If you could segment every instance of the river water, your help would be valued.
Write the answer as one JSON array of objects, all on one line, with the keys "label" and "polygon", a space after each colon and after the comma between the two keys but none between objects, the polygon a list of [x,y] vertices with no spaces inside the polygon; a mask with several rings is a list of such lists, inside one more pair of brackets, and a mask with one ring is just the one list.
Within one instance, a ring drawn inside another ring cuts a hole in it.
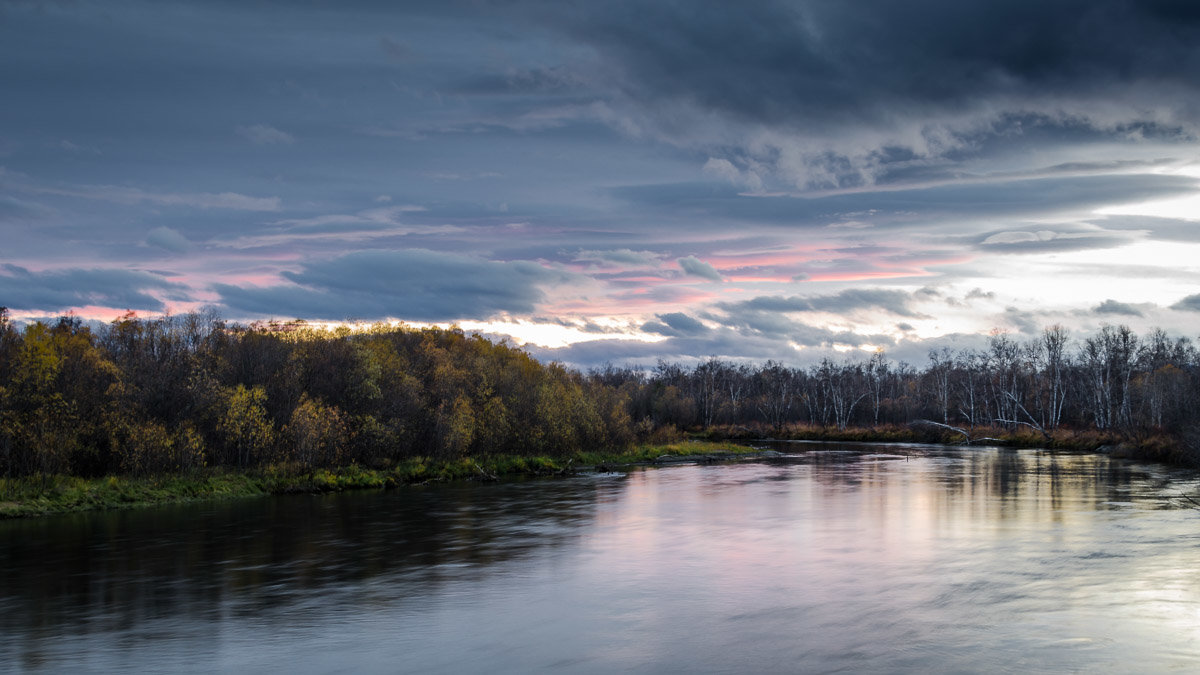
[{"label": "river water", "polygon": [[874,445],[788,444],[785,456],[762,461],[638,469],[625,473],[491,484],[438,485],[379,492],[240,500],[0,523],[0,670],[59,672],[582,672],[1200,672],[1200,509],[1179,495],[1200,493],[1197,473],[1094,456],[1035,451]]}]

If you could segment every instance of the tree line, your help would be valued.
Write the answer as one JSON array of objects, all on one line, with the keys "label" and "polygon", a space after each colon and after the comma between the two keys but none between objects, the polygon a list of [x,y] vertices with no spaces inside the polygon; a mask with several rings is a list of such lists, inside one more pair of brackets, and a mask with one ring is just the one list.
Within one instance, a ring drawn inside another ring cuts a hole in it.
[{"label": "tree line", "polygon": [[966,429],[998,427],[1031,429],[1046,435],[1061,428],[1098,430],[1132,437],[1155,433],[1188,440],[1197,433],[1196,406],[1200,398],[1200,357],[1191,341],[1156,330],[1141,338],[1125,326],[1109,326],[1076,341],[1059,325],[1045,329],[1037,339],[1021,342],[1003,333],[992,334],[985,349],[938,350],[919,368],[877,353],[866,359],[824,360],[806,369],[770,362],[758,365],[711,358],[692,365],[664,362],[651,369],[608,365],[585,373],[536,360],[520,349],[459,330],[380,325],[361,330],[312,328],[302,322],[236,325],[208,312],[145,319],[130,314],[95,329],[72,316],[17,327],[0,307],[0,476],[184,472],[203,466],[250,468],[282,463],[308,468],[358,464],[379,466],[420,455],[448,459],[495,454],[563,456],[579,451],[614,450],[687,430],[738,427],[765,434],[799,424],[838,430],[929,422]]},{"label": "tree line", "polygon": [[1189,337],[1173,337],[1158,328],[1141,338],[1127,326],[1104,326],[1095,334],[1076,340],[1060,325],[1045,328],[1037,338],[1021,342],[1004,332],[991,333],[984,349],[933,350],[921,367],[890,361],[882,350],[865,359],[825,360],[804,369],[769,361],[759,367],[711,357],[691,367],[661,361],[652,371],[610,366],[591,371],[590,376],[625,392],[631,417],[684,428],[723,425],[753,425],[774,429],[800,424],[839,429],[930,422],[971,431],[980,428],[1022,428],[1046,435],[1059,428],[1090,429],[1132,438],[1158,432],[1182,439],[1195,432],[1200,421],[1200,355]]},{"label": "tree line", "polygon": [[282,462],[311,468],[355,463],[379,465],[414,456],[453,458],[496,453],[550,456],[629,445],[634,429],[618,392],[561,365],[540,363],[519,349],[456,330],[418,329],[380,325],[363,331],[314,329],[301,323],[231,326],[212,313],[141,319],[129,314],[96,331],[73,316],[18,328],[0,310],[0,476],[63,473],[87,476],[187,471],[202,466],[255,467]]}]

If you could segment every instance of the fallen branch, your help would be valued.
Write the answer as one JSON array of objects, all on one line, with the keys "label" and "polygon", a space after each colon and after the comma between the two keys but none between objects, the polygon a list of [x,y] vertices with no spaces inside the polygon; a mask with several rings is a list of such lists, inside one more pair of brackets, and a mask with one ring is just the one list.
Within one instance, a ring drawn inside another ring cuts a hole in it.
[{"label": "fallen branch", "polygon": [[962,434],[968,443],[970,442],[970,435],[967,430],[942,423],[938,423],[930,420],[920,419],[912,422],[911,424],[922,424],[934,426],[956,432]]},{"label": "fallen branch", "polygon": [[476,469],[482,476],[484,480],[491,481],[498,481],[499,479],[497,476],[486,471],[476,462],[473,459],[472,462]]},{"label": "fallen branch", "polygon": [[987,441],[991,441],[1004,444],[1005,440],[992,437],[986,437],[972,438],[970,433],[964,429],[950,425],[922,419],[923,420],[916,420],[910,424],[924,424],[939,427],[962,434],[965,440],[963,442],[968,445],[978,442]]},{"label": "fallen branch", "polygon": [[1028,423],[1015,420],[1001,420],[997,419],[997,421],[1003,421],[1014,424],[1023,424],[1040,432],[1047,441],[1051,438],[1050,434],[1036,420],[1021,403],[1011,392],[1004,392],[1008,397],[1030,421]]},{"label": "fallen branch", "polygon": [[1001,418],[994,418],[993,421],[1005,424],[1024,425],[1040,432],[1046,440],[1050,439],[1050,435],[1039,425],[1029,423],[1018,420],[1012,420]]}]

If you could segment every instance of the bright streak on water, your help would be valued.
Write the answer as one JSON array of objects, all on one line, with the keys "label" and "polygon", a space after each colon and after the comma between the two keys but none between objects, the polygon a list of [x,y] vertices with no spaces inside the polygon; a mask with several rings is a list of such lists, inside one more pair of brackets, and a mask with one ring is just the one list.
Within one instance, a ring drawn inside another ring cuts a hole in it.
[{"label": "bright streak on water", "polygon": [[764,462],[640,469],[630,473],[488,485],[433,486],[378,493],[255,500],[0,523],[0,670],[60,672],[615,672],[1200,672],[1200,512],[1178,495],[1200,493],[1196,473],[1093,456],[1010,450],[793,444],[797,455]]}]

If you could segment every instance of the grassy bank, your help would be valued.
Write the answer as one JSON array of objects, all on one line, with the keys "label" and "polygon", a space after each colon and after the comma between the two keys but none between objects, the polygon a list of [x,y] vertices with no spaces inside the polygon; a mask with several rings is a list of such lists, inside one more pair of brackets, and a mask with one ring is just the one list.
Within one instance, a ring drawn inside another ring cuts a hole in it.
[{"label": "grassy bank", "polygon": [[[745,427],[716,427],[694,434],[694,439],[675,443],[639,445],[619,453],[580,452],[565,458],[501,455],[450,460],[422,457],[405,460],[394,465],[369,468],[357,465],[339,468],[307,470],[294,465],[282,464],[245,472],[216,469],[197,470],[185,475],[142,476],[113,476],[89,479],[65,476],[39,476],[0,480],[0,519],[96,510],[121,509],[201,500],[297,493],[320,493],[359,489],[381,489],[440,482],[559,475],[585,468],[605,470],[629,465],[666,462],[674,458],[709,460],[758,453],[744,441],[766,439],[852,442],[903,442],[961,444],[964,436],[944,430],[893,426],[839,429],[814,426],[791,425],[782,429],[752,429]],[[1055,430],[1048,439],[1033,431],[976,428],[971,434],[980,444],[1110,453],[1119,456],[1178,464],[1193,463],[1176,440],[1162,436],[1149,436],[1139,439],[1091,431]]]},{"label": "grassy bank", "polygon": [[620,453],[579,453],[567,458],[496,456],[450,460],[415,458],[388,467],[368,468],[356,465],[332,469],[307,470],[291,465],[274,465],[262,470],[242,473],[219,470],[198,470],[189,474],[139,477],[117,476],[89,479],[65,476],[39,476],[15,479],[0,479],[0,518],[15,518],[93,510],[123,509],[161,504],[223,498],[263,496],[274,494],[333,492],[354,489],[374,489],[457,480],[493,480],[504,477],[560,475],[584,466],[607,467],[653,462],[666,457],[709,456],[717,457],[754,453],[751,447],[731,442],[687,441],[661,445],[642,445]]}]

